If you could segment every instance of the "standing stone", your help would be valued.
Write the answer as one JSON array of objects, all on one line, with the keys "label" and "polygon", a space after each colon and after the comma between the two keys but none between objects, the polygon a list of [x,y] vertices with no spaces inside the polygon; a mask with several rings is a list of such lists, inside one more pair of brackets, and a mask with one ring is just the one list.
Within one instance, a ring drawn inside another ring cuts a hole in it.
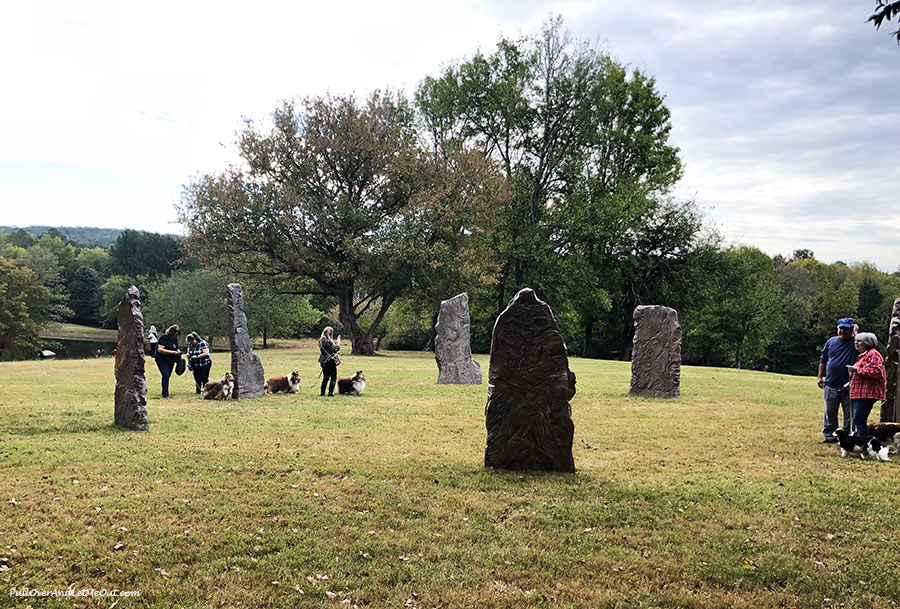
[{"label": "standing stone", "polygon": [[675,398],[680,397],[681,331],[676,310],[661,305],[637,306],[633,313],[635,328],[633,343],[631,382],[630,393],[650,397]]},{"label": "standing stone", "polygon": [[229,312],[231,357],[231,370],[235,377],[234,387],[232,394],[235,399],[258,397],[265,393],[265,376],[263,368],[258,356],[253,351],[252,344],[248,332],[241,285],[236,283],[227,285],[227,299]]},{"label": "standing stone", "polygon": [[885,362],[885,368],[887,384],[886,399],[882,404],[880,422],[900,422],[900,395],[898,395],[898,384],[900,384],[900,297],[894,303],[889,327],[887,348]]},{"label": "standing stone", "polygon": [[118,426],[137,431],[149,431],[146,394],[147,390],[145,375],[144,333],[143,315],[140,309],[140,294],[138,288],[132,285],[118,305],[117,317],[118,327],[118,339],[115,362],[115,405],[114,422]]},{"label": "standing stone", "polygon": [[485,453],[485,466],[513,470],[575,471],[572,449],[574,430],[569,401],[575,393],[575,375],[568,368],[567,350],[550,307],[538,299],[532,289],[524,288],[516,295],[496,321],[492,337],[489,376],[488,399],[485,410],[487,433],[487,445]]},{"label": "standing stone", "polygon": [[442,301],[435,330],[434,350],[439,373],[437,384],[482,384],[483,376],[479,364],[472,357],[470,342],[470,321],[467,293],[462,293],[450,299]]}]

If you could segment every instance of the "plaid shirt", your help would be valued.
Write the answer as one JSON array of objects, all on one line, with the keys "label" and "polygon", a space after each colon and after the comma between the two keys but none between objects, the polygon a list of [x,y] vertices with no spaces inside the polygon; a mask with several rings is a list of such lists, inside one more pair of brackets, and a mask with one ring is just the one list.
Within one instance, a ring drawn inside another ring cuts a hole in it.
[{"label": "plaid shirt", "polygon": [[856,364],[857,372],[851,374],[850,385],[850,393],[851,399],[873,399],[881,401],[885,400],[886,384],[886,378],[883,357],[876,349],[872,348],[858,357]]},{"label": "plaid shirt", "polygon": [[[188,350],[189,360],[192,366],[203,367],[211,364],[211,359],[210,355],[202,356],[201,355],[202,351],[210,349],[208,344],[204,339],[200,339],[197,341],[188,345]],[[190,359],[194,356],[201,356],[196,359]]]}]

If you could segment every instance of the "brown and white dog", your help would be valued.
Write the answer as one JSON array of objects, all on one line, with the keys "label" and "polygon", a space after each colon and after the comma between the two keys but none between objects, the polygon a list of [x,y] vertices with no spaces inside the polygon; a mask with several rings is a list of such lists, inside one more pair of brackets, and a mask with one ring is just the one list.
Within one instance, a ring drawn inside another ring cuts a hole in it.
[{"label": "brown and white dog", "polygon": [[884,422],[874,425],[869,425],[869,435],[878,439],[884,444],[894,444],[894,446],[900,448],[900,423],[892,422]]},{"label": "brown and white dog", "polygon": [[207,399],[226,400],[231,396],[234,388],[234,375],[228,370],[221,380],[208,382],[203,388],[202,393],[203,399]]},{"label": "brown and white dog", "polygon": [[266,388],[269,393],[276,393],[279,391],[283,391],[286,393],[299,393],[301,377],[297,371],[295,371],[290,373],[290,375],[272,377],[267,380]]},{"label": "brown and white dog", "polygon": [[362,370],[358,370],[352,377],[339,378],[337,382],[339,394],[356,395],[360,395],[365,388],[366,384]]}]

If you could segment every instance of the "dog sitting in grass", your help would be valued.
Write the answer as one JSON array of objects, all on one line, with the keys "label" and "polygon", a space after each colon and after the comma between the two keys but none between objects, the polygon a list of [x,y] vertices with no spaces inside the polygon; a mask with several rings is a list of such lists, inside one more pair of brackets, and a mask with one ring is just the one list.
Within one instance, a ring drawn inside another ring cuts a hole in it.
[{"label": "dog sitting in grass", "polygon": [[213,381],[209,382],[203,387],[202,394],[203,399],[226,400],[231,396],[234,388],[234,375],[229,371],[218,381]]},{"label": "dog sitting in grass", "polygon": [[358,370],[352,377],[346,377],[338,379],[338,394],[355,395],[360,395],[365,388],[366,384],[362,370]]},{"label": "dog sitting in grass", "polygon": [[835,432],[838,438],[841,449],[841,456],[845,457],[851,454],[859,454],[861,459],[872,458],[881,461],[891,461],[888,457],[888,447],[882,444],[881,441],[874,437],[861,438],[857,436],[848,434],[844,429],[838,428]]},{"label": "dog sitting in grass", "polygon": [[294,371],[289,375],[272,377],[267,380],[266,387],[267,391],[274,394],[280,391],[294,394],[298,393],[300,386],[301,378],[298,372]]}]

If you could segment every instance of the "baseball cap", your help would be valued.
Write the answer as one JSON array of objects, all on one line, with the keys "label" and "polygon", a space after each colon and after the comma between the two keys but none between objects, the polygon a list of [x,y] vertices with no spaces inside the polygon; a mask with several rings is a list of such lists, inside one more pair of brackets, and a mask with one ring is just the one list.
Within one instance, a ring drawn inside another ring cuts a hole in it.
[{"label": "baseball cap", "polygon": [[839,327],[847,327],[852,328],[855,324],[854,318],[842,318],[838,320],[837,325]]}]

